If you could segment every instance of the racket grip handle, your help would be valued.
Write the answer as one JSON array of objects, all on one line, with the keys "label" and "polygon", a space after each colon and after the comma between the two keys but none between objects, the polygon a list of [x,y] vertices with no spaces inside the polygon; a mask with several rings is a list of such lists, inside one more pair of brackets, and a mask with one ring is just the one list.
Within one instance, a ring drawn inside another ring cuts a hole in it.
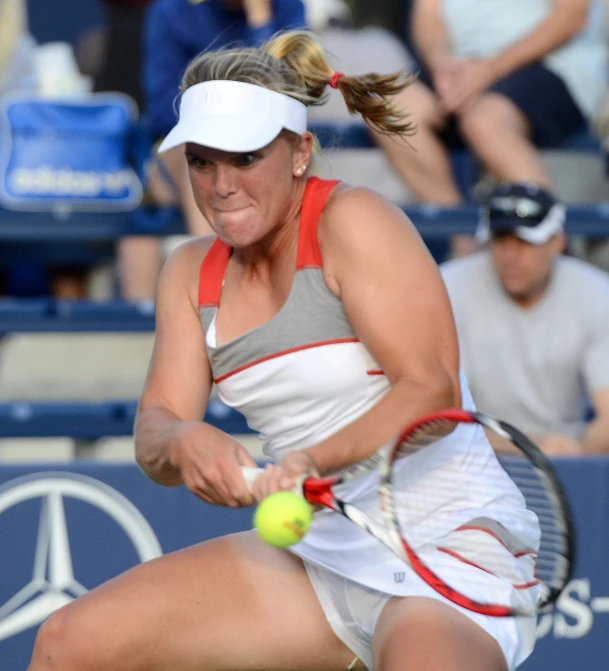
[{"label": "racket grip handle", "polygon": [[[243,476],[251,493],[253,484],[257,476],[265,470],[261,468],[249,467],[242,466],[241,469]],[[307,478],[309,476],[302,476],[299,480],[295,482],[292,491],[298,495],[303,496],[303,483]]]},{"label": "racket grip handle", "polygon": [[252,491],[253,484],[256,478],[264,470],[260,468],[242,466],[241,469],[243,476],[250,491]]}]

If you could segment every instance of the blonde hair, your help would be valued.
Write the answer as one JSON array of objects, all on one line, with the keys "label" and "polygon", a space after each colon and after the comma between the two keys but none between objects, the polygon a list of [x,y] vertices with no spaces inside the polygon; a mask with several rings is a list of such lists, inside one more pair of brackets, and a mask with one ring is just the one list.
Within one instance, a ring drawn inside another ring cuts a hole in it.
[{"label": "blonde hair", "polygon": [[[326,100],[328,95],[326,90],[335,72],[329,64],[323,47],[314,33],[307,31],[289,31],[276,35],[260,48],[226,48],[201,54],[190,63],[182,79],[181,92],[200,82],[216,80],[234,80],[261,86],[292,97],[307,105],[322,105]],[[414,76],[402,72],[383,75],[372,73],[359,76],[344,75],[338,78],[337,85],[351,115],[359,114],[369,126],[385,134],[412,135],[416,127],[408,119],[408,114],[396,109],[391,98],[403,90],[413,81]]]}]

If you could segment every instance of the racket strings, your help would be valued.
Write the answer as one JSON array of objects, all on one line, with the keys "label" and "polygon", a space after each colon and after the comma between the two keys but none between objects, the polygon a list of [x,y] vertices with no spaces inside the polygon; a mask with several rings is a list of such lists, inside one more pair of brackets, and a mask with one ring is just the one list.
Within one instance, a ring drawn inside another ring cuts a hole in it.
[{"label": "racket strings", "polygon": [[[466,447],[460,452],[451,445],[450,456],[443,449],[436,452],[455,464],[455,469],[447,468],[444,474],[432,465],[428,474],[431,478],[408,474],[408,468],[400,467],[398,505],[388,506],[389,512],[395,514],[394,523],[424,562],[443,582],[474,600],[514,606],[514,592],[522,599],[521,610],[529,610],[536,599],[543,604],[564,586],[569,568],[569,535],[552,479],[520,450],[517,444],[487,429],[486,434],[502,469],[495,467],[496,476],[484,478],[489,461],[494,461],[489,450],[475,451]],[[494,501],[506,496],[513,502],[516,495],[513,485],[519,490],[530,513],[509,523],[510,528],[518,528],[519,522],[525,526],[536,516],[541,530],[539,545],[532,538],[530,547],[519,547],[498,528],[461,528],[441,536],[428,545],[417,546],[415,528],[437,524],[440,534],[442,518],[438,513],[454,504],[462,507],[464,499]],[[392,462],[413,456],[452,433],[458,424],[442,418],[422,425],[400,438],[394,449]],[[469,473],[464,492],[462,472]],[[397,517],[403,518],[405,507],[407,522],[400,524]]]},{"label": "racket strings", "polygon": [[521,491],[528,509],[535,513],[538,519],[541,531],[541,539],[536,561],[536,575],[542,583],[553,588],[560,589],[564,584],[566,570],[565,559],[569,553],[569,538],[567,525],[556,499],[561,495],[553,489],[546,473],[535,467],[527,458],[504,455],[499,455],[499,460],[502,466]]},{"label": "racket strings", "polygon": [[434,443],[444,438],[451,433],[458,426],[455,422],[443,419],[439,419],[421,425],[414,430],[400,436],[394,449],[394,460],[409,456]]}]

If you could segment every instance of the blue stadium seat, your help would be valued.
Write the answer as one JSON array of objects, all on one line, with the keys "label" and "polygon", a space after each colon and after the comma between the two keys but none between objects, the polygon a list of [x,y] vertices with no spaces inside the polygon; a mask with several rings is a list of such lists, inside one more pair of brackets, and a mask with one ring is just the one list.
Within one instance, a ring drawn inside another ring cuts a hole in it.
[{"label": "blue stadium seat", "polygon": [[588,131],[582,130],[566,139],[558,145],[553,147],[547,147],[547,149],[566,150],[576,152],[605,153],[601,142],[599,138]]},{"label": "blue stadium seat", "polygon": [[[133,212],[96,213],[54,212],[24,212],[0,210],[0,262],[13,261],[24,243],[38,243],[39,254],[44,257],[44,245],[52,241],[61,243],[72,241],[92,243],[111,242],[125,235],[148,233],[151,229],[161,235],[184,232],[183,222],[177,209],[163,211],[163,219],[151,217],[140,209]],[[150,307],[115,301],[106,303],[0,299],[0,336],[20,332],[145,332],[154,330],[154,314]],[[118,400],[102,403],[0,403],[0,437],[40,437],[63,436],[92,440],[105,436],[131,436],[137,402],[130,400]],[[460,208],[444,208],[428,205],[411,205],[403,207],[426,240],[443,240],[452,233],[471,233],[476,227],[477,207],[471,204]],[[609,203],[572,206],[568,208],[568,231],[592,237],[609,237]],[[325,124],[314,127],[324,148],[370,148],[374,147],[362,123],[350,122],[339,124]],[[231,433],[250,432],[241,415],[214,399],[206,419]],[[453,160],[465,188],[477,168],[470,154],[465,151],[454,155]],[[571,151],[602,152],[600,142],[585,134],[572,138],[561,147]]]},{"label": "blue stadium seat", "polygon": [[[22,402],[0,403],[0,437],[9,438],[25,438],[71,437],[82,440],[95,440],[99,438],[111,436],[128,436],[132,435],[137,405],[136,401],[126,400],[117,400],[97,403],[67,402]],[[252,433],[241,414],[229,408],[217,399],[211,399],[204,420],[230,434],[243,434]]]},{"label": "blue stadium seat", "polygon": [[[132,212],[97,213],[93,212],[75,212],[68,209],[45,212],[24,212],[0,209],[0,243],[11,245],[0,250],[0,263],[14,260],[16,255],[29,253],[30,257],[44,256],[45,249],[29,250],[18,248],[22,243],[59,242],[109,242],[128,234],[155,233],[161,235],[183,234],[184,228],[179,211],[175,208],[165,208],[161,211],[149,211],[141,207]],[[369,149],[375,146],[363,124],[356,121],[317,123],[312,126],[323,149]],[[422,206],[407,206],[406,210],[411,214],[416,224],[431,225],[421,232],[426,236],[430,234],[437,238],[438,225],[446,222],[442,235],[457,232],[454,227],[468,221],[471,228],[471,210],[466,209],[461,213]],[[575,226],[586,228],[586,234],[609,236],[605,205],[591,205],[572,208],[570,219]],[[470,195],[478,170],[475,159],[466,149],[453,152],[453,163],[459,183],[465,195]],[[602,153],[600,140],[583,131],[556,148],[576,152]],[[142,169],[145,152],[145,130],[134,133],[138,147],[138,169]],[[599,228],[592,226],[596,220]]]},{"label": "blue stadium seat", "polygon": [[[0,210],[0,262],[13,260],[22,253],[27,254],[27,249],[21,250],[21,243],[70,242],[110,242],[127,235],[151,234],[137,220],[135,213],[117,213],[110,216],[90,213],[73,213],[67,219],[41,213],[25,213]],[[403,207],[425,239],[436,239],[445,238],[453,233],[468,233],[475,229],[478,208],[472,204],[457,208],[445,208],[424,204],[410,204]],[[571,233],[600,238],[609,237],[609,202],[569,205],[567,229]],[[166,227],[154,232],[159,235],[185,234],[184,224],[177,210],[172,210]],[[44,256],[44,248],[39,248],[36,255]]]},{"label": "blue stadium seat", "polygon": [[48,299],[9,299],[0,299],[0,336],[17,332],[147,332],[154,331],[155,319],[153,306],[149,304],[136,304],[120,301],[112,301],[103,303],[84,301],[72,301]]}]

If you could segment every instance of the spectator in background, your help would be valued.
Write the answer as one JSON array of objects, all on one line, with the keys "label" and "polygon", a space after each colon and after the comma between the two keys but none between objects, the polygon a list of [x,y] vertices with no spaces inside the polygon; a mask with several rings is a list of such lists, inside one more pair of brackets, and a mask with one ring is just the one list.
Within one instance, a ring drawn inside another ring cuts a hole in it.
[{"label": "spectator in background", "polygon": [[[387,153],[398,172],[420,200],[444,206],[458,206],[463,199],[453,175],[445,140],[452,146],[456,136],[470,148],[497,181],[530,181],[550,188],[550,179],[535,146],[552,146],[584,127],[600,102],[607,80],[607,52],[600,0],[414,0],[412,14],[412,38],[423,64],[421,79],[402,94],[400,104],[409,108],[418,127],[416,135],[405,142],[378,135],[378,141]],[[455,254],[471,250],[471,241],[456,236],[453,250]]]},{"label": "spectator in background", "polygon": [[[27,89],[36,91],[37,83],[35,73],[34,58],[36,43],[28,30],[26,0],[0,0],[0,96],[12,92]],[[11,263],[3,264],[0,268],[0,295],[4,294],[20,296],[38,295],[50,291],[49,271],[40,264],[28,261],[16,261]],[[53,292],[61,296],[67,288],[68,295],[72,293],[72,278],[59,275],[57,278],[52,278]]]},{"label": "spectator in background", "polygon": [[[23,70],[24,62],[20,52],[28,46],[28,37],[26,27],[26,13],[24,0],[0,0],[0,95],[4,94],[19,86],[23,78]],[[0,268],[0,295],[11,290],[11,285],[14,280],[13,275],[20,274],[21,264]]]},{"label": "spectator in background", "polygon": [[[561,255],[565,244],[564,222],[565,208],[546,190],[530,184],[501,183],[497,186],[483,211],[477,237],[489,243],[486,249],[466,258],[449,261],[441,266],[456,321],[464,369],[476,404],[480,411],[495,415],[513,424],[536,440],[545,453],[556,455],[609,452],[609,276],[603,271],[579,260]],[[591,401],[595,417],[586,425],[585,418]]]},{"label": "spectator in background", "polygon": [[[235,43],[253,46],[261,44],[279,30],[303,27],[305,23],[304,8],[301,0],[157,0],[150,8],[145,32],[143,77],[146,113],[154,139],[162,139],[177,121],[175,106],[182,75],[191,59],[203,51],[216,49]],[[161,204],[181,203],[190,233],[202,236],[212,231],[194,201],[182,147],[178,147],[158,158],[150,177],[150,189],[152,198]]]},{"label": "spectator in background", "polygon": [[107,16],[107,25],[105,53],[101,70],[96,78],[95,89],[99,91],[117,91],[125,93],[133,98],[141,111],[143,104],[141,81],[142,59],[142,35],[146,11],[153,0],[102,0]]},{"label": "spectator in background", "polygon": [[[344,0],[304,0],[306,22],[318,34],[334,69],[355,76],[370,72],[389,73],[400,71],[411,72],[415,66],[414,62],[405,46],[394,34],[383,28],[372,26],[354,29],[351,11]],[[317,164],[324,176],[331,178],[335,173],[349,183],[374,189],[396,202],[405,202],[411,194],[381,151],[372,154],[369,150],[349,150],[348,152],[332,151],[323,154],[317,160]],[[323,106],[310,106],[308,112],[310,120],[320,122],[353,121],[339,90],[331,90],[328,100]]]},{"label": "spectator in background", "polygon": [[25,0],[0,0],[0,95],[13,90],[34,87],[33,76],[33,56],[36,46],[34,39],[30,36],[27,26],[27,16]]},{"label": "spectator in background", "polygon": [[[146,12],[151,0],[101,0],[107,12],[107,27],[104,54],[100,71],[95,78],[95,91],[118,91],[128,95],[135,101],[141,113],[143,102],[143,96],[141,82],[142,60],[142,37]],[[150,236],[136,236],[121,238],[117,243],[119,284],[121,295],[124,299],[132,301],[143,301],[153,298],[159,272],[162,264],[161,248],[157,238]]]}]

